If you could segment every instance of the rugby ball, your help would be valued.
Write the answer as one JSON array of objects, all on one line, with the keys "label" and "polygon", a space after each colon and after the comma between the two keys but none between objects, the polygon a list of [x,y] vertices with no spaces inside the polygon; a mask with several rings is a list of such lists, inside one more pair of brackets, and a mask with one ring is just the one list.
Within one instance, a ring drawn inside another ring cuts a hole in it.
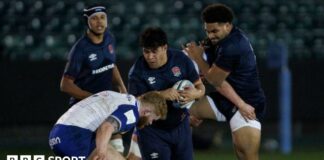
[{"label": "rugby ball", "polygon": [[[181,80],[177,82],[173,85],[173,88],[179,91],[182,91],[187,89],[195,87],[194,86],[194,85],[191,81],[187,80]],[[194,99],[193,101],[191,101],[185,104],[181,104],[181,103],[177,101],[173,101],[173,106],[177,108],[187,108],[187,109],[194,103]]]}]

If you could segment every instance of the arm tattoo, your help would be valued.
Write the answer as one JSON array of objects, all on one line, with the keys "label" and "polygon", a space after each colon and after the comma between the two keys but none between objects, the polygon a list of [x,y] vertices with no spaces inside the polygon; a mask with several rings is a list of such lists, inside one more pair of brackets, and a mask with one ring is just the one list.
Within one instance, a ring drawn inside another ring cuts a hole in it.
[{"label": "arm tattoo", "polygon": [[108,122],[112,124],[114,128],[114,130],[113,134],[118,132],[120,127],[120,124],[114,117],[110,116],[105,120]]}]

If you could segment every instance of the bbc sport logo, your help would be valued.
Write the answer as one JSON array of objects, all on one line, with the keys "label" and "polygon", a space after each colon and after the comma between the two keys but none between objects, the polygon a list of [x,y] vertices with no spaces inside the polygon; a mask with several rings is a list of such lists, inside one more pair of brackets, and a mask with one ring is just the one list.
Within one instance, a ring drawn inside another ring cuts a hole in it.
[{"label": "bbc sport logo", "polygon": [[7,159],[5,160],[85,160],[87,159],[83,156],[74,156],[66,157],[68,156],[63,157],[55,156],[48,156],[47,159],[45,155],[7,155]]}]

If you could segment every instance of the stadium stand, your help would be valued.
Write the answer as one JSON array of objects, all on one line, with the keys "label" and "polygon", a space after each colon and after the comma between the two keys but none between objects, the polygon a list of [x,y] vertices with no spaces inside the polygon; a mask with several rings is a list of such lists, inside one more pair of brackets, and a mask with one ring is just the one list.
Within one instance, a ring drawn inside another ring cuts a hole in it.
[{"label": "stadium stand", "polygon": [[[81,1],[72,0],[68,1],[60,0],[56,1],[52,0],[2,0],[0,3],[0,16],[1,24],[0,28],[1,44],[4,49],[2,56],[12,60],[23,59],[35,61],[53,59],[65,59],[68,51],[76,40],[81,36],[85,27],[81,17],[81,11],[88,3],[93,2],[89,0]],[[248,32],[257,54],[261,58],[265,57],[267,45],[273,41],[281,41],[288,45],[290,58],[320,58],[324,57],[324,19],[320,17],[324,14],[324,1],[318,0],[288,0],[284,1],[280,0],[263,0],[253,1],[253,3],[236,0],[231,1],[221,0],[219,2],[227,4],[233,8],[238,18],[236,24]],[[138,36],[142,29],[151,25],[157,25],[163,27],[169,34],[170,44],[178,48],[184,43],[190,40],[199,40],[203,38],[204,34],[201,28],[200,13],[203,7],[216,1],[208,0],[199,1],[193,0],[180,0],[150,1],[144,0],[134,1],[130,0],[122,1],[113,0],[103,2],[109,7],[109,19],[110,27],[116,38],[119,57],[123,59],[131,59],[140,54],[138,47]]]}]

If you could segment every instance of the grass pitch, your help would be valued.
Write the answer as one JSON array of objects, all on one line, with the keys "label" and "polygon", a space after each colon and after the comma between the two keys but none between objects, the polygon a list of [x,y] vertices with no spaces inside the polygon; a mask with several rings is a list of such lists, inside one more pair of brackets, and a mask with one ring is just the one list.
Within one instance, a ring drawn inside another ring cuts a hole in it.
[{"label": "grass pitch", "polygon": [[[299,148],[301,149],[295,149],[291,154],[287,155],[282,154],[279,152],[269,152],[261,151],[260,154],[260,160],[324,160],[324,148],[317,148],[311,149],[307,148],[305,149]],[[236,159],[235,155],[233,151],[229,149],[224,150],[210,149],[211,150],[204,151],[200,151],[196,150],[194,153],[195,160],[234,160]],[[8,149],[0,148],[0,159],[6,160],[6,155],[46,155],[47,157],[54,154],[47,148],[31,149],[32,148]]]}]

